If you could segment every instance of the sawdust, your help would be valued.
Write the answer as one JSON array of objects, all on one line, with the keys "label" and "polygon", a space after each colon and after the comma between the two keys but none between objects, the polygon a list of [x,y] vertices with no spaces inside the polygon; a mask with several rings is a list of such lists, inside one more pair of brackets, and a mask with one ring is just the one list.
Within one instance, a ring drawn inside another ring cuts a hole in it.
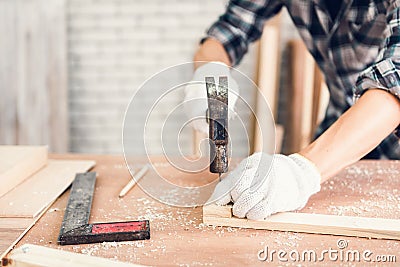
[{"label": "sawdust", "polygon": [[49,209],[48,212],[49,213],[61,211],[60,210],[59,208],[51,208],[53,209]]},{"label": "sawdust", "polygon": [[[302,248],[306,247],[312,249],[316,243],[310,243],[311,235],[288,232],[283,232],[245,229],[229,227],[209,226],[203,223],[201,213],[197,208],[178,208],[165,205],[148,197],[132,193],[121,199],[114,197],[107,199],[107,207],[114,207],[110,210],[104,209],[96,209],[96,221],[100,222],[120,220],[151,220],[151,240],[118,242],[106,242],[99,244],[91,244],[72,246],[73,251],[89,255],[107,257],[117,260],[141,263],[156,262],[160,259],[168,257],[168,265],[189,266],[195,265],[206,266],[223,265],[227,257],[236,257],[243,260],[243,244],[256,244],[259,249],[267,245],[275,249],[284,248],[289,249]],[[340,176],[340,180],[335,178],[323,184],[322,189],[328,191],[329,198],[320,200],[317,207],[313,202],[305,210],[321,214],[321,209],[325,209],[327,213],[337,215],[386,217],[390,216],[400,218],[400,188],[390,188],[390,181],[400,178],[398,164],[385,169],[375,169],[376,165],[367,167],[361,164],[347,168],[345,174]],[[216,247],[222,247],[227,243],[224,257],[218,259],[214,256],[206,257],[207,253],[212,253],[212,248],[208,251],[197,250],[209,248],[205,244]],[[393,254],[398,253],[399,242],[389,241],[385,242],[381,241],[378,246]],[[317,242],[320,247],[327,248],[335,245],[336,240],[332,241],[332,237],[324,236]],[[125,165],[114,165],[114,169],[125,169]],[[381,181],[377,181],[376,174],[386,177]],[[196,253],[201,254],[202,261],[196,260]],[[169,198],[175,198],[178,193],[173,191]],[[368,249],[369,242],[362,242],[363,246]],[[247,256],[256,258],[256,249],[253,254]],[[135,165],[133,169],[139,169],[140,165]],[[203,236],[199,241],[198,236]],[[46,238],[42,237],[44,243]]]}]

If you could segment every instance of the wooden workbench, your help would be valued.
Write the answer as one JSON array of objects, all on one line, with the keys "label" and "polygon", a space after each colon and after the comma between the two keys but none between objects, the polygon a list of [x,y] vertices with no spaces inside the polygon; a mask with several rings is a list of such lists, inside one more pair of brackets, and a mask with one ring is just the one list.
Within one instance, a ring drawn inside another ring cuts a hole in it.
[{"label": "wooden workbench", "polygon": [[[400,241],[394,241],[324,235],[294,233],[206,226],[202,224],[202,208],[180,208],[167,206],[147,196],[139,187],[135,187],[125,198],[119,199],[118,194],[121,189],[131,178],[126,168],[122,157],[110,156],[57,155],[51,157],[61,159],[88,159],[97,161],[95,169],[98,175],[91,217],[91,222],[102,222],[123,220],[147,219],[151,220],[151,239],[144,241],[63,246],[57,246],[57,239],[69,192],[65,192],[17,245],[29,243],[81,253],[147,265],[179,265],[184,266],[225,265],[229,266],[244,265],[263,265],[267,264],[257,259],[257,253],[266,246],[271,250],[283,249],[288,253],[293,250],[303,251],[313,249],[319,252],[325,249],[338,249],[337,243],[339,239],[347,240],[347,249],[363,251],[367,249],[373,251],[372,258],[376,255],[395,255],[398,265],[400,261]],[[325,214],[377,217],[400,219],[400,161],[362,161],[348,168],[333,179],[323,184],[321,192],[312,197],[304,211]],[[277,265],[298,264],[309,266],[310,262],[279,262],[276,258],[272,261]],[[326,258],[324,262],[317,262],[317,265],[333,265],[332,261]],[[144,160],[138,160],[138,164],[144,164]],[[361,261],[358,265],[363,266],[365,262]],[[202,176],[209,176],[206,171]],[[175,176],[172,170],[171,177]]]}]

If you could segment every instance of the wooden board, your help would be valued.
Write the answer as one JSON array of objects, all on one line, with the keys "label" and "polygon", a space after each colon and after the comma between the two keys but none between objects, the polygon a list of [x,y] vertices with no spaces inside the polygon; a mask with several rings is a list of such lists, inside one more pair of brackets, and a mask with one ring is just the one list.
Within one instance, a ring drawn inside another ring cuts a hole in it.
[{"label": "wooden board", "polygon": [[324,79],[323,75],[317,64],[315,64],[314,80],[313,99],[312,122],[312,134],[314,134],[318,127],[318,126],[325,116],[326,109],[329,101],[329,91]]},{"label": "wooden board", "polygon": [[[259,51],[258,82],[258,91],[256,97],[254,132],[254,137],[253,152],[258,152],[262,151],[268,153],[275,153],[276,148],[275,143],[277,143],[276,136],[273,130],[274,122],[277,118],[277,107],[279,83],[280,48],[280,25],[279,20],[273,25],[268,24],[264,27],[262,36],[259,45]],[[279,148],[281,144],[276,144]]]},{"label": "wooden board", "polygon": [[292,212],[287,212],[275,214],[264,220],[250,220],[242,218],[237,218],[232,215],[232,205],[221,206],[213,205],[208,205],[203,207],[203,222],[209,225],[260,229],[286,231],[300,232],[318,234],[325,234],[349,236],[400,240],[400,220],[362,217],[329,215]]},{"label": "wooden board", "polygon": [[0,191],[0,197],[4,195],[26,179],[34,173],[46,165],[47,161],[47,146],[0,146],[0,184],[1,182]]},{"label": "wooden board", "polygon": [[128,267],[143,266],[141,265],[131,264],[103,258],[84,255],[76,253],[68,252],[56,249],[53,249],[35,245],[27,244],[12,252],[6,262],[10,264],[6,266],[25,267],[51,267],[55,266],[60,267],[68,267],[72,266],[79,267],[93,266],[100,267],[107,267],[111,266],[122,267]]},{"label": "wooden board", "polygon": [[[387,240],[275,231],[249,229],[230,227],[206,226],[202,219],[202,207],[190,208],[169,206],[152,198],[138,186],[133,188],[123,199],[118,198],[119,191],[131,178],[122,156],[100,155],[51,155],[59,159],[96,159],[96,166],[93,170],[99,174],[97,179],[90,222],[105,222],[149,219],[151,227],[151,240],[89,244],[59,247],[56,243],[70,191],[63,194],[21,240],[15,247],[19,248],[24,244],[34,244],[67,251],[151,266],[229,266],[248,265],[255,266],[274,266],[291,265],[291,262],[268,261],[259,261],[256,253],[267,246],[271,250],[284,250],[288,252],[295,249],[301,253],[304,250],[316,249],[318,253],[329,248],[338,249],[337,244],[339,239],[347,241],[348,247],[344,252],[357,249],[361,252],[370,249],[374,255],[397,255],[397,263],[400,258],[400,242],[396,240]],[[312,197],[302,212],[335,215],[372,217],[390,219],[400,219],[399,196],[400,181],[399,177],[400,161],[386,161],[363,161],[356,163],[321,185],[321,192]],[[213,175],[207,170],[198,174],[180,171],[168,166],[168,159],[152,157],[152,161],[156,163],[160,170],[168,173],[168,179],[172,182],[180,182],[185,185],[184,181],[191,180],[190,186],[204,184],[204,180],[214,181]],[[296,262],[292,264],[308,266],[333,266],[336,262],[325,259],[325,261],[311,262]],[[136,171],[149,161],[143,156],[131,160]],[[366,266],[364,262],[337,263],[345,265]],[[151,169],[145,177],[151,177],[156,174]],[[239,160],[231,161],[231,167],[234,168]]]},{"label": "wooden board", "polygon": [[4,253],[10,246],[15,240],[18,240],[22,233],[32,225],[33,219],[31,218],[0,218],[0,255]]},{"label": "wooden board", "polygon": [[0,218],[0,231],[3,229],[8,229],[12,228],[19,229],[24,229],[28,227],[31,223],[32,222],[31,218]]},{"label": "wooden board", "polygon": [[69,133],[68,126],[67,65],[66,10],[65,0],[54,0],[50,1],[42,0],[27,1],[23,0],[14,0],[12,1],[0,1],[0,36],[8,36],[0,42],[0,82],[2,93],[0,99],[0,144],[18,144],[29,145],[48,144],[51,152],[66,152],[68,148],[68,137]]},{"label": "wooden board", "polygon": [[11,250],[36,223],[40,218],[47,210],[50,206],[50,205],[45,209],[35,218],[0,218],[0,223],[2,226],[0,229],[0,238],[1,236],[0,251],[1,259],[3,259]]},{"label": "wooden board", "polygon": [[47,166],[35,174],[18,186],[0,198],[0,217],[26,217],[31,218],[35,217],[45,208],[57,198],[72,182],[76,173],[85,172],[95,165],[95,161],[49,160]]},{"label": "wooden board", "polygon": [[49,160],[48,165],[35,174],[30,177],[21,184],[5,195],[0,200],[0,254],[4,257],[8,252],[27,232],[39,219],[46,211],[49,207],[66,188],[70,185],[74,178],[76,173],[81,172],[85,172],[94,166],[96,162],[89,160]]},{"label": "wooden board", "polygon": [[291,88],[289,93],[290,97],[290,107],[288,122],[285,128],[286,130],[288,146],[286,153],[293,153],[298,151],[308,145],[312,138],[312,120],[313,108],[314,70],[315,63],[313,58],[305,46],[302,40],[293,40],[289,43],[292,63],[291,72]]}]

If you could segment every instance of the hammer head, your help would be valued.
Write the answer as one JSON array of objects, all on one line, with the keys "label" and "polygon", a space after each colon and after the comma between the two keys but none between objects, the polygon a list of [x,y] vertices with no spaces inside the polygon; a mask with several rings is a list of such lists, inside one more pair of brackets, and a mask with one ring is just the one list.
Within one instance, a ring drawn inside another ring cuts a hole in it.
[{"label": "hammer head", "polygon": [[228,81],[226,76],[220,76],[218,86],[217,86],[213,77],[207,77],[205,78],[208,100],[208,108],[207,115],[209,126],[210,152],[210,172],[222,174],[228,171]]}]

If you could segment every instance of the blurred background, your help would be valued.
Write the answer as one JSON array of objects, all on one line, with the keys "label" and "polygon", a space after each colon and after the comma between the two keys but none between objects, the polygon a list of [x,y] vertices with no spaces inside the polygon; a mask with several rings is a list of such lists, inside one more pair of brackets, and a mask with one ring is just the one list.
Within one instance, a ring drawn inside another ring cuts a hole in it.
[{"label": "blurred background", "polygon": [[[99,153],[122,154],[122,126],[124,114],[130,99],[137,88],[149,77],[165,68],[173,65],[191,61],[200,39],[208,28],[224,11],[227,1],[223,0],[65,0],[0,0],[0,144],[48,144],[51,152]],[[273,22],[273,27],[278,30],[277,48],[273,51],[279,54],[275,60],[260,62],[262,48],[259,42],[253,43],[238,69],[256,82],[260,81],[261,65],[268,74],[270,65],[277,65],[279,71],[272,74],[277,76],[279,92],[275,97],[276,105],[274,116],[279,124],[286,125],[291,117],[287,115],[289,102],[286,96],[291,91],[292,59],[289,42],[298,38],[296,30],[284,9],[279,18],[279,22]],[[191,135],[184,139],[183,147],[192,145]],[[170,100],[172,105],[180,103],[182,95]],[[246,88],[241,88],[241,93],[246,94]],[[147,93],[157,94],[156,90]],[[142,138],[138,131],[138,139]]]}]

